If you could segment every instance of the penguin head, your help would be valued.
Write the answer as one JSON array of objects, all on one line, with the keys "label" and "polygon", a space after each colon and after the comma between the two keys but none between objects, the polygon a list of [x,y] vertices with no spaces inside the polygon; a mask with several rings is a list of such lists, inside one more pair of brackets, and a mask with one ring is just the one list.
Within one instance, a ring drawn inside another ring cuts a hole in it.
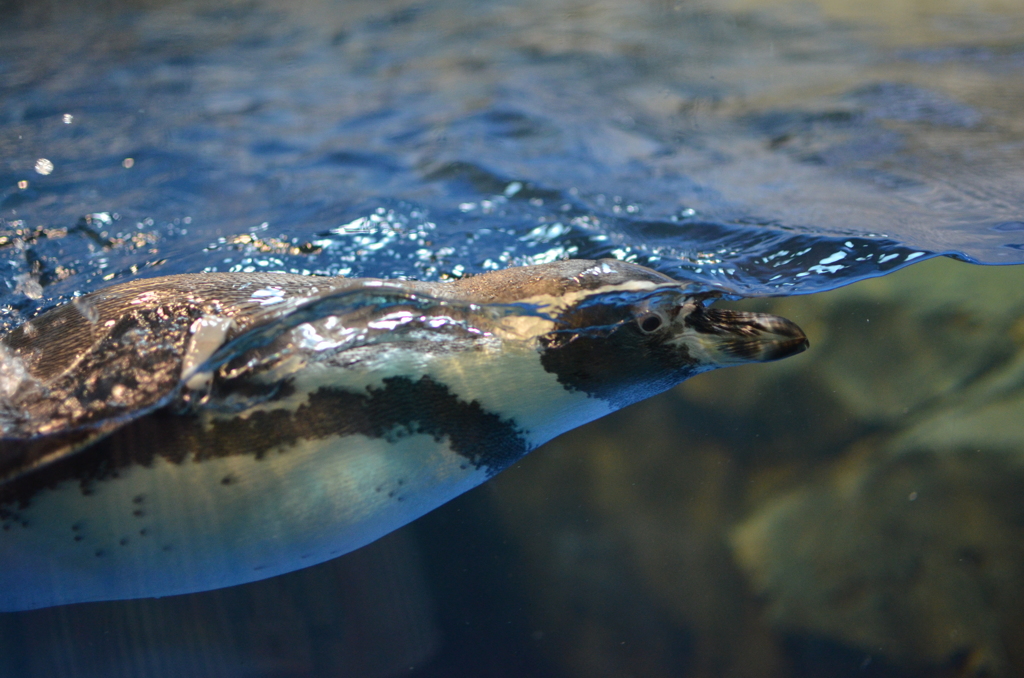
[{"label": "penguin head", "polygon": [[591,261],[573,260],[513,271],[528,272],[531,277],[502,281],[500,302],[548,302],[554,326],[538,338],[543,369],[556,375],[563,388],[606,400],[618,408],[665,390],[698,373],[730,365],[777,360],[803,351],[809,346],[806,336],[794,323],[774,315],[709,308],[706,304],[719,294],[700,290],[690,282],[678,281],[643,266],[612,260]]}]

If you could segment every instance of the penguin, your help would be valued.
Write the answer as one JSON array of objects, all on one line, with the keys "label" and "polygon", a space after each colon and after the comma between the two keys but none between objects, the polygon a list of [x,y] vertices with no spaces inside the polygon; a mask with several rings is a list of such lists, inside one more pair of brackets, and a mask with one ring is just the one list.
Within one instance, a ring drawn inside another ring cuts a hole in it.
[{"label": "penguin", "polygon": [[807,338],[795,324],[777,316],[709,308],[717,294],[630,262],[576,259],[495,271],[448,282],[316,277],[268,273],[198,273],[136,280],[84,295],[27,321],[0,339],[0,611],[23,610],[81,602],[166,596],[215,589],[275,576],[340,556],[385,535],[488,479],[553,437],[714,368],[784,358],[807,349]]}]

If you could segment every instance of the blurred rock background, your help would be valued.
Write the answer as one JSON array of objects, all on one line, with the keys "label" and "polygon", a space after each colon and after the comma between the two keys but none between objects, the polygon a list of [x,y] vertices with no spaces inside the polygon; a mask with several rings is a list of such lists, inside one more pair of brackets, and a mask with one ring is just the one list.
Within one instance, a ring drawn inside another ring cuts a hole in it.
[{"label": "blurred rock background", "polygon": [[741,367],[701,375],[666,395],[561,437],[488,486],[526,559],[538,627],[552,630],[546,647],[573,676],[1024,676],[1024,414],[1024,269],[972,267],[944,258],[826,294],[735,303],[740,308],[766,310],[796,320],[810,336],[811,351],[776,364]]}]

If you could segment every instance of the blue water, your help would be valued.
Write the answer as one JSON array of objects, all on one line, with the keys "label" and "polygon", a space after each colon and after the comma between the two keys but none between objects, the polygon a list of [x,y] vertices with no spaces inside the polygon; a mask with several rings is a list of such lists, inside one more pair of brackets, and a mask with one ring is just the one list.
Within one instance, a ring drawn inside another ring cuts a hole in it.
[{"label": "blue water", "polygon": [[[975,15],[945,33],[880,33],[864,21],[837,18],[813,8],[795,11],[700,4],[448,0],[436,3],[305,0],[295,2],[0,2],[0,332],[71,296],[137,277],[201,271],[268,271],[435,280],[566,257],[626,259],[739,296],[804,294],[829,290],[941,255],[984,264],[1024,263],[1024,131],[1018,121],[1024,90],[1022,17]],[[530,651],[499,642],[495,664],[445,649],[448,665],[495,675],[544,675],[551,669]],[[525,638],[524,603],[506,590],[481,594],[469,576],[465,596],[515,610],[508,620],[481,622],[475,642],[485,643],[507,623]],[[476,614],[443,605],[410,616],[433,619],[408,655],[421,662],[439,647],[436,624],[451,630]],[[249,662],[241,675],[330,675],[330,661],[319,655],[318,665]],[[197,659],[137,659],[150,675],[191,675],[189,660],[207,666],[214,651]],[[251,609],[228,594],[208,606],[238,626]],[[337,620],[327,613],[302,642],[322,644]],[[219,628],[240,657],[257,644]],[[455,558],[475,562],[462,541],[449,539]],[[472,520],[458,528],[480,536],[488,531]],[[462,567],[430,560],[450,578]]]},{"label": "blue water", "polygon": [[[0,247],[2,322],[8,326],[57,298],[135,276],[206,270],[282,270],[328,274],[437,278],[568,256],[628,258],[738,294],[769,294],[822,291],[941,253],[990,264],[1024,261],[1024,151],[1007,102],[957,100],[941,75],[954,65],[993,81],[975,99],[1012,84],[1021,72],[1022,52],[1012,45],[878,50],[848,26],[822,18],[794,26],[772,16],[648,5],[629,11],[605,5],[549,6],[542,3],[450,2],[426,5],[308,1],[296,3],[172,3],[144,8],[119,3],[5,3],[0,28]],[[41,159],[53,166],[47,175],[35,169]]]}]

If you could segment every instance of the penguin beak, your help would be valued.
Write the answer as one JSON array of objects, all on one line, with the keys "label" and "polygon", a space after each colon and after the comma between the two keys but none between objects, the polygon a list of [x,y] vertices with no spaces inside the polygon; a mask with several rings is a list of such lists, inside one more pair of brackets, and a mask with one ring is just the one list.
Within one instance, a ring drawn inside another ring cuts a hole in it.
[{"label": "penguin beak", "polygon": [[718,309],[708,309],[701,306],[690,313],[684,322],[696,332],[702,346],[718,364],[737,364],[751,362],[766,362],[782,359],[802,352],[809,347],[808,339],[801,329],[794,323],[782,317],[767,314]]}]

